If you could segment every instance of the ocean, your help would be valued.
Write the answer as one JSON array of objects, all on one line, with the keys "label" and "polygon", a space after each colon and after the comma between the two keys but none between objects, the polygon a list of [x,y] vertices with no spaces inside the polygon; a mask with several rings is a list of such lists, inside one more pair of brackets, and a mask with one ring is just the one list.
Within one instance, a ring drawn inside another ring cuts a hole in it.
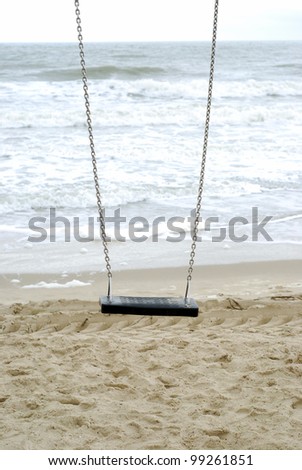
[{"label": "ocean", "polygon": [[[195,207],[202,149],[209,69],[210,43],[204,42],[173,43],[97,43],[85,45],[93,126],[102,200],[107,220],[107,229],[113,269],[183,265],[188,262],[192,223],[190,217]],[[302,142],[302,42],[218,42],[209,140],[200,232],[196,262],[205,264],[302,257]],[[81,270],[105,270],[97,221],[97,212],[78,53],[78,45],[74,44],[0,44],[0,90],[1,96],[0,133],[0,194],[1,272],[65,272]]]}]

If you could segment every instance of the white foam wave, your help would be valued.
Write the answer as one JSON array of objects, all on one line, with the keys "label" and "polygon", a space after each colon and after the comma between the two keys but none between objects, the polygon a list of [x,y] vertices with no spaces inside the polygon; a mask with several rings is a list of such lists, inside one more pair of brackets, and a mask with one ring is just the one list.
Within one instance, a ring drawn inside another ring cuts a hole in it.
[{"label": "white foam wave", "polygon": [[35,284],[25,285],[21,287],[24,289],[37,289],[44,288],[48,289],[59,288],[65,288],[82,287],[91,285],[92,284],[88,282],[88,283],[77,280],[73,280],[64,284],[55,282],[51,282],[49,283],[42,281]]},{"label": "white foam wave", "polygon": [[[104,127],[108,126],[139,125],[160,125],[172,123],[180,125],[189,124],[198,124],[206,102],[207,80],[166,81],[147,79],[134,81],[99,81],[91,87],[91,101],[93,105],[95,125]],[[82,98],[77,84],[46,84],[42,82],[30,82],[25,89],[22,83],[10,83],[5,86],[11,88],[10,92],[6,89],[7,97],[14,93],[14,106],[11,106],[11,98],[4,103],[0,119],[0,126],[4,129],[15,128],[50,127],[54,128],[69,127],[84,128],[85,121]],[[277,82],[269,80],[264,81],[248,80],[243,82],[231,81],[219,81],[215,82],[214,97],[219,111],[217,120],[221,114],[223,120],[240,122],[243,118],[245,122],[260,122],[269,119],[287,119],[300,118],[296,108],[287,106],[277,97],[302,97],[302,86],[300,81],[289,81]],[[264,104],[258,100],[264,97],[275,99],[274,106]],[[248,107],[245,102],[240,103],[238,100],[249,100]],[[35,103],[31,102],[35,95]]]}]

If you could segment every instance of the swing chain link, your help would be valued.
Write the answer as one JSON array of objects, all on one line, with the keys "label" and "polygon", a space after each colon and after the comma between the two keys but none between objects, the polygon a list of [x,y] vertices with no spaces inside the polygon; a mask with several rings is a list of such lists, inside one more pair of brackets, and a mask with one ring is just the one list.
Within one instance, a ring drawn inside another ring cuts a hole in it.
[{"label": "swing chain link", "polygon": [[111,284],[112,272],[105,228],[105,222],[104,213],[102,205],[100,188],[99,184],[98,173],[94,140],[89,96],[87,72],[86,68],[84,48],[80,10],[80,4],[79,0],[74,0],[78,38],[78,43],[80,59],[84,97],[86,113],[86,121],[88,133],[91,158],[93,170],[93,174],[99,219],[100,227],[100,232],[103,248],[108,279],[108,296],[111,297]]},{"label": "swing chain link", "polygon": [[189,265],[187,273],[187,283],[185,293],[185,300],[188,298],[192,276],[196,252],[196,243],[198,239],[198,228],[200,220],[203,191],[208,143],[210,122],[212,96],[214,76],[216,49],[217,28],[218,20],[218,12],[219,0],[215,0],[214,12],[212,40],[211,52],[210,67],[207,102],[204,130],[204,137],[202,155],[198,190],[196,203],[194,224],[192,234],[192,239],[191,250],[189,260]]}]

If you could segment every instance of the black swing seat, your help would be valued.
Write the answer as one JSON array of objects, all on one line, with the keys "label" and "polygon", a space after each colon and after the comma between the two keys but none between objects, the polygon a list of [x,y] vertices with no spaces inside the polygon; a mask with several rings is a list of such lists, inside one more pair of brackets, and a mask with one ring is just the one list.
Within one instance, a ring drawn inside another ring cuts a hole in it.
[{"label": "black swing seat", "polygon": [[173,316],[194,317],[198,317],[198,306],[195,300],[191,298],[186,299],[182,298],[156,297],[145,297],[111,296],[102,296],[100,299],[101,311],[102,313],[113,314],[147,315],[154,316]]}]

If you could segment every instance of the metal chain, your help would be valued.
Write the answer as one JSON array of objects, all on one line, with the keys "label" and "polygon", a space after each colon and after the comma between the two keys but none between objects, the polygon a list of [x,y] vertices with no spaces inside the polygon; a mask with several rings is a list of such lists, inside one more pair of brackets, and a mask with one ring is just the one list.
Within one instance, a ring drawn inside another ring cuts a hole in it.
[{"label": "metal chain", "polygon": [[[79,0],[74,0],[76,18],[82,77],[86,114],[87,125],[90,144],[91,158],[92,162],[97,204],[100,222],[100,230],[104,253],[108,279],[108,296],[111,296],[111,285],[112,273],[105,229],[105,221],[102,207],[95,150],[92,123],[89,98],[87,73],[86,69],[84,48],[80,12],[80,4]],[[215,0],[212,41],[208,93],[204,133],[204,138],[201,165],[194,223],[192,236],[192,240],[187,277],[187,282],[185,294],[185,299],[187,299],[189,294],[190,284],[192,276],[196,251],[196,246],[198,231],[198,226],[200,221],[201,207],[203,191],[209,132],[214,73],[215,59],[219,0]]]},{"label": "metal chain", "polygon": [[205,172],[205,167],[207,154],[210,120],[214,76],[214,72],[216,49],[216,40],[217,34],[218,14],[219,0],[215,0],[213,26],[212,43],[211,52],[210,67],[207,102],[205,123],[204,132],[204,138],[202,156],[198,192],[195,213],[195,217],[192,236],[191,250],[189,260],[189,265],[187,273],[187,283],[185,293],[185,300],[189,297],[190,284],[192,277],[196,251],[196,245],[198,233],[198,227],[200,220],[201,207],[203,192]]},{"label": "metal chain", "polygon": [[87,71],[86,69],[84,48],[82,31],[80,9],[80,4],[79,0],[75,0],[74,4],[75,6],[75,10],[77,27],[80,62],[82,77],[86,115],[86,120],[90,145],[91,159],[92,161],[93,173],[99,218],[100,226],[100,232],[103,248],[108,279],[108,296],[111,296],[111,286],[112,272],[106,235],[104,214],[102,206],[100,188],[99,184],[98,173],[94,140],[90,105],[88,87]]}]

